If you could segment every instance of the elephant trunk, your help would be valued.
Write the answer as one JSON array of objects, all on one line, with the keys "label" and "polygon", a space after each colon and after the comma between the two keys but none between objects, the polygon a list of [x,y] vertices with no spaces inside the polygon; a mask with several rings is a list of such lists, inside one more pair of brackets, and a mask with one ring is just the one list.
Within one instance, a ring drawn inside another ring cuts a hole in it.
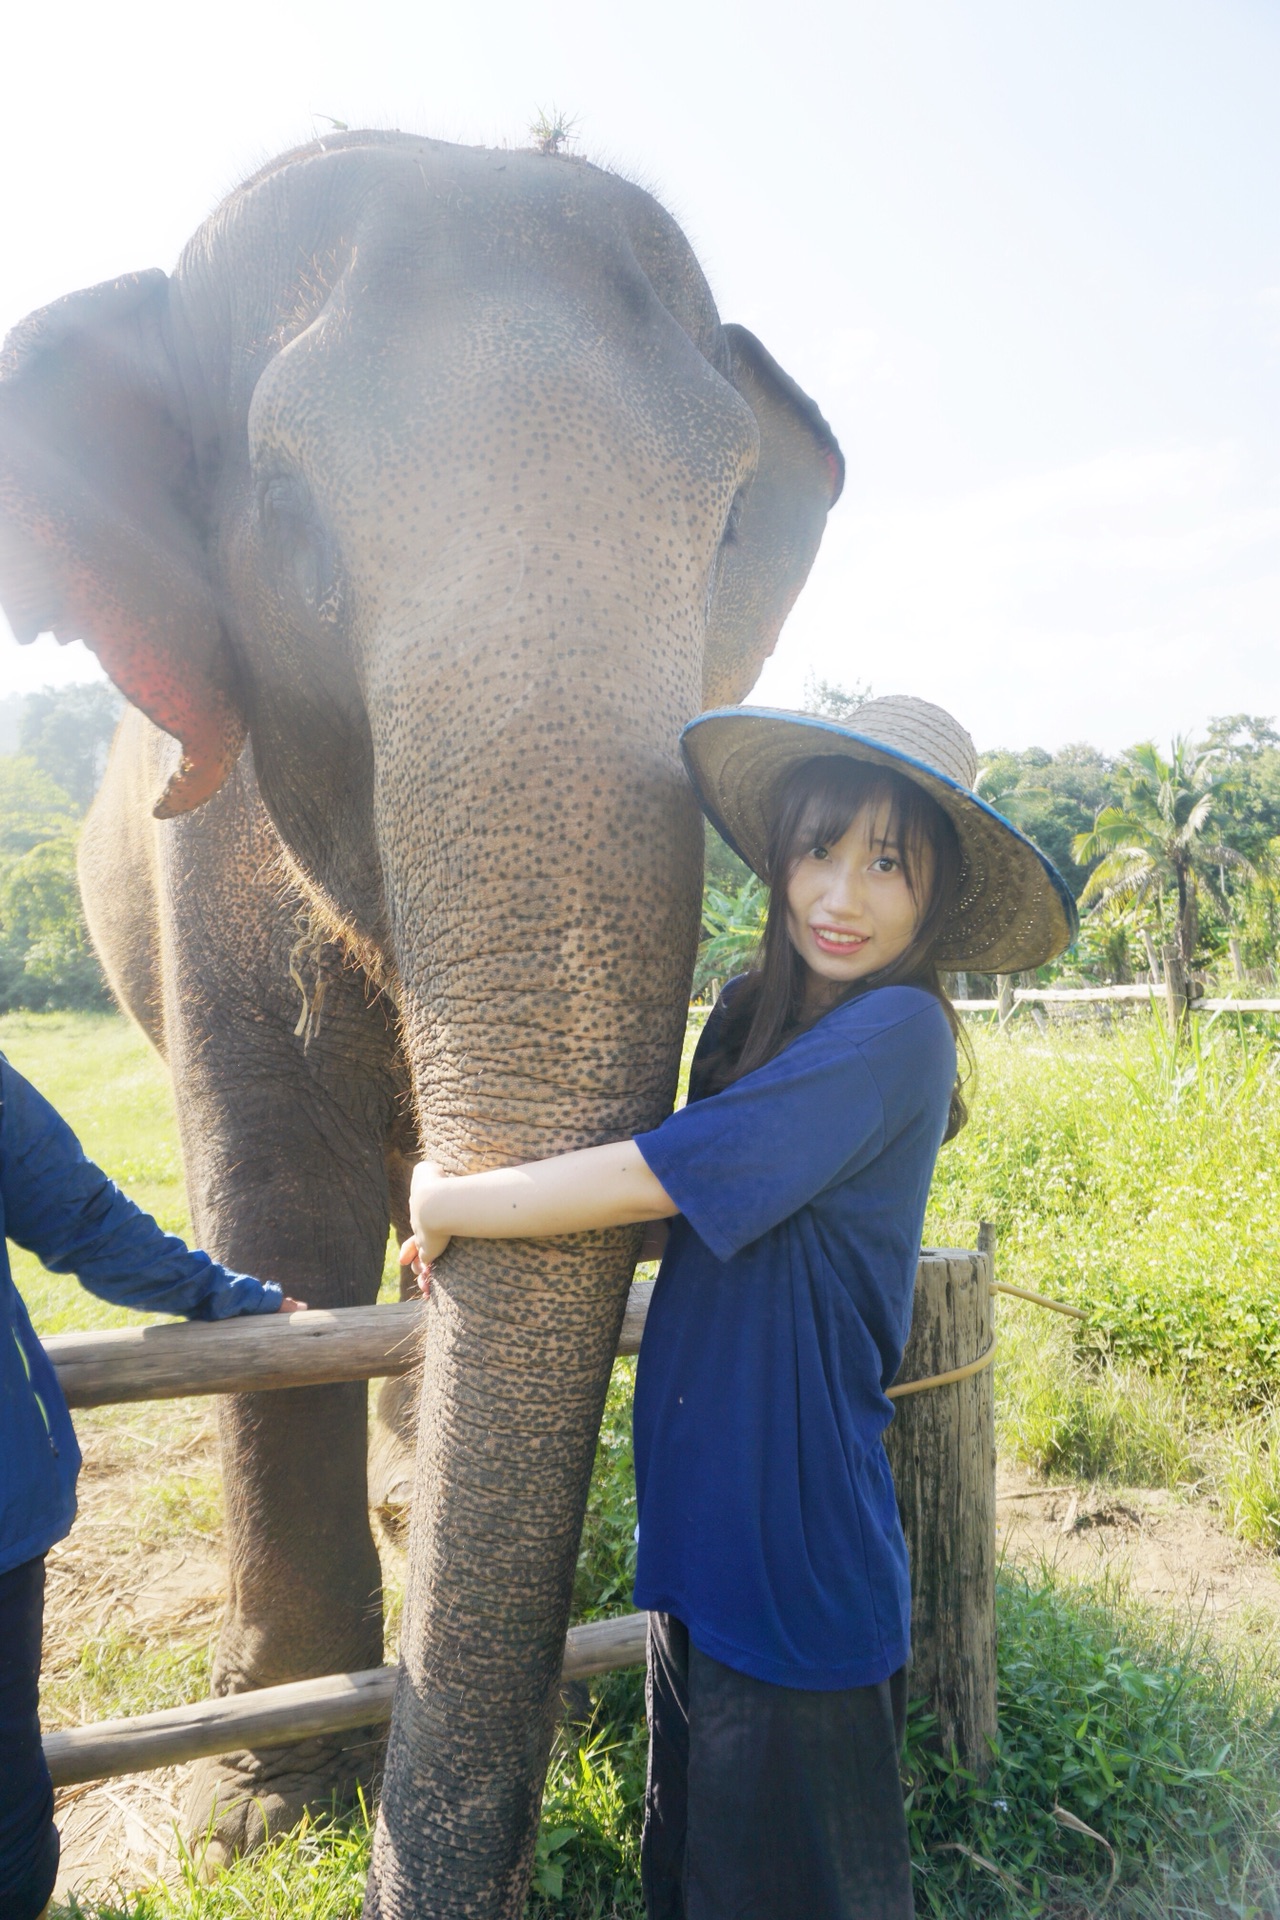
[{"label": "elephant trunk", "polygon": [[[396,902],[402,1013],[425,1152],[454,1172],[521,1161],[633,1134],[659,1121],[673,1097],[696,931],[702,835],[676,752],[679,723],[695,704],[695,646],[684,649],[689,669],[649,686],[635,646],[597,632],[592,643],[545,658],[537,688],[506,685],[483,742],[401,738],[378,755],[379,765],[405,769],[405,749],[416,746],[430,824],[401,862],[394,801],[382,808],[389,898]],[[629,1228],[551,1242],[455,1241],[438,1265],[429,1303],[399,1683],[366,1913],[373,1915],[517,1916],[523,1913],[593,1453],[640,1230]]]}]

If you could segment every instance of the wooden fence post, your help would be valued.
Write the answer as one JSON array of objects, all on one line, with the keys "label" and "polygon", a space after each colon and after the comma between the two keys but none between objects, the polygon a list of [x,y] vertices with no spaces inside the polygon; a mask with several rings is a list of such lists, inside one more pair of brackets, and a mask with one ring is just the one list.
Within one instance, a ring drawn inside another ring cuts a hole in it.
[{"label": "wooden fence post", "polygon": [[1147,957],[1150,974],[1150,984],[1157,987],[1161,982],[1160,966],[1156,947],[1149,931],[1145,927],[1142,931],[1142,937]]},{"label": "wooden fence post", "polygon": [[1170,1032],[1176,1039],[1183,1030],[1189,1015],[1189,984],[1180,956],[1175,947],[1167,946],[1162,951],[1167,1021]]},{"label": "wooden fence post", "polygon": [[[988,1365],[967,1379],[900,1398],[885,1438],[911,1560],[912,1616],[911,1696],[927,1698],[937,1716],[939,1743],[947,1753],[954,1746],[962,1763],[980,1775],[986,1771],[996,1727],[995,1603],[995,1449],[992,1368]],[[924,1250],[920,1258],[911,1331],[897,1383],[901,1384],[965,1367],[988,1352],[993,1338],[990,1235],[984,1251]]]},{"label": "wooden fence post", "polygon": [[1006,1027],[1016,1011],[1015,988],[1015,976],[1006,974],[999,976],[998,987],[998,1026],[1001,1031]]}]

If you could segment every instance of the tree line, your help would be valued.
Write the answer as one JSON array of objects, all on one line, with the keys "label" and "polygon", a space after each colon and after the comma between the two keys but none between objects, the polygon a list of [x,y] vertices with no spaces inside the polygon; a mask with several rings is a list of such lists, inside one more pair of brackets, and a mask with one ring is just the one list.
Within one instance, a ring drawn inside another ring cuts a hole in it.
[{"label": "tree line", "polygon": [[7,751],[0,754],[0,1011],[105,1008],[111,1001],[85,927],[76,877],[75,855],[82,819],[101,779],[109,746],[123,703],[115,690],[103,683],[40,691],[6,707]]},{"label": "tree line", "polygon": [[[1273,981],[1280,930],[1280,737],[1271,718],[1234,713],[1212,720],[1202,739],[1177,738],[1165,748],[1147,740],[1111,757],[1083,742],[1058,749],[992,750],[981,756],[978,793],[1039,845],[1062,871],[1080,903],[1082,926],[1078,944],[1040,978],[1103,984],[1145,977],[1149,947],[1175,946],[1189,972],[1224,979],[1238,973]],[[84,814],[99,782],[123,702],[113,688],[102,683],[46,690],[0,705],[0,1010],[103,1007],[110,1001],[86,932],[75,877],[75,848]],[[760,936],[767,899],[763,887],[708,826],[703,927],[694,991],[700,994],[742,967]],[[805,706],[851,725],[871,689],[810,679]]]}]

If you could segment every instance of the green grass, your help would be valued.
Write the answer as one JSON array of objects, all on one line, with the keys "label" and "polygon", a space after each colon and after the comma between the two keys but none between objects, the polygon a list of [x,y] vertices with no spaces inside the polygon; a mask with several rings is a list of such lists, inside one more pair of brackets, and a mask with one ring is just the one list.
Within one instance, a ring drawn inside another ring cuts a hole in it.
[{"label": "green grass", "polygon": [[936,1244],[971,1244],[978,1219],[996,1224],[1000,1277],[1082,1306],[1091,1316],[1085,1346],[1120,1363],[1138,1363],[1187,1389],[1208,1416],[1224,1419],[1274,1398],[1280,1377],[1280,1057],[1272,1035],[1220,1020],[1194,1022],[1190,1046],[1175,1049],[1159,1023],[1144,1015],[1111,1033],[1058,1028],[1042,1039],[1028,1028],[974,1034],[977,1073],[970,1124],[940,1157],[926,1234]]},{"label": "green grass", "polygon": [[[1105,1910],[1146,1920],[1280,1914],[1280,1671],[1273,1646],[1246,1658],[1217,1651],[1197,1626],[1163,1620],[1113,1588],[1072,1587],[1046,1572],[1035,1579],[1005,1575],[998,1591],[1000,1738],[989,1774],[981,1784],[931,1753],[925,1717],[913,1720],[906,1762],[914,1780],[910,1812],[919,1912],[942,1917],[1091,1914],[1100,1910],[1114,1860],[1117,1883]],[[1061,1821],[1062,1811],[1094,1831],[1091,1837]]]},{"label": "green grass", "polygon": [[98,1898],[77,1899],[52,1907],[53,1920],[251,1920],[351,1920],[357,1920],[362,1905],[372,1827],[370,1812],[364,1810],[338,1822],[308,1821],[251,1857],[235,1863],[209,1884],[203,1881],[199,1848],[183,1851],[178,1881],[138,1892],[121,1891]]},{"label": "green grass", "polygon": [[[1177,1053],[1145,1018],[1117,1030],[978,1033],[972,1124],[941,1158],[926,1237],[936,1244],[971,1244],[980,1218],[996,1222],[1001,1276],[1086,1307],[1086,1328],[1002,1300],[998,1412],[1001,1445],[1056,1475],[1210,1490],[1245,1535],[1280,1547],[1280,1287],[1280,1075],[1268,1033],[1201,1021],[1193,1047]],[[1001,1741],[986,1780],[974,1781],[932,1753],[927,1722],[914,1717],[908,1751],[918,1910],[933,1916],[1082,1916],[1100,1911],[1115,1849],[1118,1877],[1104,1911],[1134,1918],[1280,1920],[1280,1652],[1242,1638],[1229,1650],[1110,1589],[1075,1588],[1048,1572],[1003,1578],[999,1590]],[[645,1750],[640,1675],[629,1670],[592,1682],[590,1726],[561,1730],[548,1778],[529,1920],[639,1919],[637,1861]],[[0,1046],[66,1110],[92,1152],[170,1227],[185,1225],[164,1075],[139,1038],[111,1016],[13,1016],[0,1022]],[[352,1920],[359,1913],[369,1839],[366,1819],[298,1831],[206,1887],[190,1862],[181,1884],[83,1907],[96,1920],[214,1920],[251,1913],[300,1920]],[[629,1425],[632,1362],[619,1362],[611,1386],[575,1587],[575,1618],[626,1609],[634,1554]],[[65,1687],[92,1717],[203,1690],[203,1648],[190,1641],[165,1646],[106,1630],[91,1643]],[[215,1528],[216,1492],[202,1472],[183,1469],[148,1493],[147,1531]],[[21,1282],[43,1329],[123,1320],[67,1282],[23,1269]],[[1102,1838],[1063,1824],[1064,1811]]]},{"label": "green grass", "polygon": [[85,1640],[76,1668],[41,1689],[41,1722],[47,1728],[80,1726],[101,1720],[156,1712],[208,1696],[214,1643],[208,1635],[196,1640],[164,1637],[127,1625],[105,1627]]},{"label": "green grass", "polygon": [[997,1401],[997,1438],[1000,1455],[1023,1460],[1047,1477],[1171,1489],[1195,1487],[1208,1477],[1211,1431],[1196,1417],[1181,1385],[1135,1364],[1126,1365],[1100,1360],[1074,1341],[1064,1321],[1029,1306],[1001,1301],[998,1314],[1000,1335]]},{"label": "green grass", "polygon": [[1187,1044],[1175,1047],[1161,1024],[1143,1015],[1112,1031],[1058,1028],[1042,1038],[1029,1028],[975,1033],[976,1076],[970,1125],[941,1155],[926,1234],[935,1241],[968,1243],[980,1218],[996,1224],[999,1277],[1081,1306],[1090,1317],[1086,1328],[1002,1298],[997,1402],[1000,1448],[1051,1476],[1173,1488],[1198,1488],[1216,1499],[1228,1523],[1252,1544],[1280,1549],[1280,1061],[1275,1026],[1224,1019],[1193,1022]]}]

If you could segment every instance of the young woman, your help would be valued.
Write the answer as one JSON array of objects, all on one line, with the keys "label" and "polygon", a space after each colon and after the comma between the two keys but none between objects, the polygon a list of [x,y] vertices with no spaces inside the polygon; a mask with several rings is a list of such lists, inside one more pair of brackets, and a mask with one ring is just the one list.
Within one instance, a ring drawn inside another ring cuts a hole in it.
[{"label": "young woman", "polygon": [[726,987],[700,1038],[686,1107],[637,1139],[515,1168],[450,1179],[428,1163],[415,1171],[412,1205],[420,1278],[454,1235],[524,1238],[639,1221],[672,1223],[639,1358],[634,1417],[639,1527],[635,1603],[651,1611],[647,1697],[651,1744],[642,1860],[650,1920],[904,1920],[914,1909],[899,1769],[911,1615],[907,1556],[882,1437],[909,1324],[927,1194],[938,1149],[966,1117],[956,1077],[956,1020],[940,984],[940,967],[1012,972],[1038,964],[1069,943],[1076,920],[1067,887],[1034,847],[974,795],[971,739],[941,708],[896,697],[861,707],[856,730],[813,717],[736,708],[703,715],[684,732],[685,761],[705,812],[772,891],[758,964]]}]

